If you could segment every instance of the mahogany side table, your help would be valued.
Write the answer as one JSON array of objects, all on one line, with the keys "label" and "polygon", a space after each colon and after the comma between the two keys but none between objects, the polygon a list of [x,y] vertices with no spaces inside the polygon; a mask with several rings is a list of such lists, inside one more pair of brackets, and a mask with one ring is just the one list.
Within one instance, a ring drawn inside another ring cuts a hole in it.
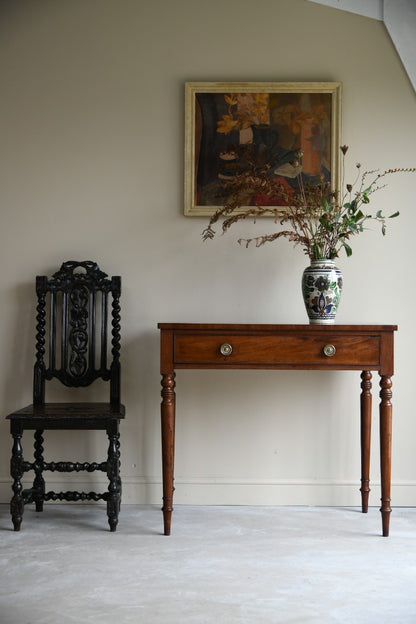
[{"label": "mahogany side table", "polygon": [[162,379],[161,425],[162,435],[163,501],[164,535],[170,535],[173,506],[174,478],[175,400],[175,369],[224,369],[361,370],[360,418],[361,422],[361,501],[363,514],[368,511],[372,396],[372,371],[378,371],[380,390],[380,459],[382,536],[389,536],[391,473],[392,407],[392,377],[394,370],[394,333],[397,329],[397,325],[296,325],[159,323],[161,343],[160,368]]}]

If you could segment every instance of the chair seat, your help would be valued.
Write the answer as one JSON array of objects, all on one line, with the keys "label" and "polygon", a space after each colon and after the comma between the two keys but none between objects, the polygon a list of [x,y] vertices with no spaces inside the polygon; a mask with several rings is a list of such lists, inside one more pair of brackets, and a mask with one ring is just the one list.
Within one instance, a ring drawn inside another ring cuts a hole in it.
[{"label": "chair seat", "polygon": [[38,406],[31,404],[8,415],[8,419],[29,429],[53,429],[57,428],[64,429],[93,429],[100,428],[105,429],[109,421],[123,419],[125,416],[125,405],[114,405],[104,402],[88,403],[58,402],[60,403],[47,403]]}]

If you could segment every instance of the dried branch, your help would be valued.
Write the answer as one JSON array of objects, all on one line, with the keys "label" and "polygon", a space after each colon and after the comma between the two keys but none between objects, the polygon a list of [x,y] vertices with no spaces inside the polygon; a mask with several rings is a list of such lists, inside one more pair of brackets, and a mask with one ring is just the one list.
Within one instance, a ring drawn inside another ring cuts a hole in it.
[{"label": "dried branch", "polygon": [[[347,242],[352,237],[364,231],[364,225],[369,219],[381,223],[383,236],[386,231],[386,219],[398,216],[398,211],[386,217],[379,211],[374,215],[363,212],[363,206],[369,204],[371,195],[385,187],[380,181],[390,174],[402,172],[415,172],[416,168],[404,168],[388,169],[379,174],[379,170],[366,171],[360,176],[361,164],[357,164],[357,176],[353,184],[342,184],[343,192],[331,189],[329,183],[321,179],[319,184],[312,186],[304,185],[302,174],[297,174],[298,190],[285,186],[273,172],[267,163],[257,161],[253,151],[245,150],[246,160],[244,169],[223,184],[223,197],[227,198],[223,206],[212,215],[207,226],[202,233],[203,240],[213,239],[216,233],[213,225],[223,218],[222,233],[226,232],[237,222],[248,219],[255,220],[260,217],[273,217],[275,223],[288,224],[290,228],[252,238],[241,238],[237,241],[247,247],[253,243],[258,247],[281,238],[286,238],[296,246],[300,245],[311,259],[336,258],[343,247],[348,257],[353,252]],[[274,206],[262,206],[257,204],[246,207],[248,201],[256,197],[261,197],[275,204]],[[344,159],[349,147],[344,145],[341,150],[343,156],[342,169],[344,179],[345,169]],[[353,191],[360,181],[358,191]]]}]

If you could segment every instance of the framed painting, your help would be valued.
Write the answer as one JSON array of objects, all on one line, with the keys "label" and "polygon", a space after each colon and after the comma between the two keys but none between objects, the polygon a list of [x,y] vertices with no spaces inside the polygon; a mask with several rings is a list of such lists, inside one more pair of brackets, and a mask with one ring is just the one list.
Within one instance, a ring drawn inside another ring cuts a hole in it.
[{"label": "framed painting", "polygon": [[[323,179],[331,183],[332,188],[338,188],[341,111],[341,82],[329,82],[283,83],[277,82],[187,82],[185,86],[185,216],[210,216],[224,204],[224,183],[246,166],[250,153],[250,166],[267,166],[272,175],[293,188],[300,183],[313,184]],[[255,204],[255,198],[247,198],[247,206]]]}]

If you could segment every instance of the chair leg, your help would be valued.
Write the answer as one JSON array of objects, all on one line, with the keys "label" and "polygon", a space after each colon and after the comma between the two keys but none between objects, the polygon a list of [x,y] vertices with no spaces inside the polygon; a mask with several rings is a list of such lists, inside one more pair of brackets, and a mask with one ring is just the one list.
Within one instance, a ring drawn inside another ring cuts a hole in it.
[{"label": "chair leg", "polygon": [[34,434],[35,441],[34,446],[35,450],[34,454],[35,462],[34,468],[35,472],[35,478],[33,482],[33,499],[35,503],[35,508],[37,512],[43,512],[43,506],[45,490],[45,482],[43,476],[43,464],[44,460],[43,453],[43,444],[44,440],[43,435],[43,430],[36,430]]},{"label": "chair leg", "polygon": [[13,479],[12,489],[14,493],[10,503],[10,511],[14,528],[15,531],[19,531],[23,517],[24,505],[24,501],[22,493],[23,488],[22,487],[21,479],[23,475],[23,455],[21,443],[22,431],[12,431],[13,441],[12,454],[10,466],[11,475]]},{"label": "chair leg", "polygon": [[108,427],[107,432],[109,442],[107,462],[107,475],[109,480],[107,504],[107,512],[109,525],[111,531],[115,531],[118,523],[118,517],[121,501],[121,483],[119,473],[120,457],[118,423],[115,426]]}]

